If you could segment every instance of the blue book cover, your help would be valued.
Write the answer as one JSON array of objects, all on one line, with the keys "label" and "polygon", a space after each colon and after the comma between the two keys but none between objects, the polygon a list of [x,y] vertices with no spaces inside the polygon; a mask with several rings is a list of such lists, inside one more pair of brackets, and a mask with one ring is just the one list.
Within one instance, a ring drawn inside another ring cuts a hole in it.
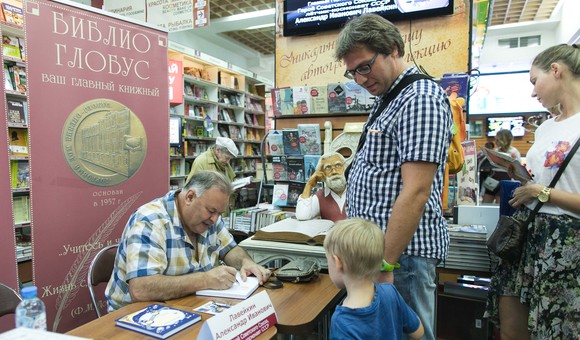
[{"label": "blue book cover", "polygon": [[298,129],[291,128],[293,129],[282,129],[283,138],[284,154],[287,155],[301,155],[300,143],[299,140]]},{"label": "blue book cover", "polygon": [[304,164],[305,178],[305,182],[307,182],[311,176],[315,173],[316,169],[317,166],[321,156],[319,155],[304,155]]},{"label": "blue book cover", "polygon": [[200,321],[202,315],[170,307],[157,304],[152,304],[143,309],[120,318],[116,320],[116,325],[120,327],[128,329],[160,339],[164,339]]}]

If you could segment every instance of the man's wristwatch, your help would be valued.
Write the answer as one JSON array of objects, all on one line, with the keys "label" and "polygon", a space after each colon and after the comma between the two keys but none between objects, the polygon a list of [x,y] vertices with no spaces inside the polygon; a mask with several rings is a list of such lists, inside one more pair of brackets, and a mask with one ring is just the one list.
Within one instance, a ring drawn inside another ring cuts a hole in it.
[{"label": "man's wristwatch", "polygon": [[550,193],[552,188],[545,186],[538,195],[538,197],[537,197],[540,202],[545,203],[549,201],[550,197]]},{"label": "man's wristwatch", "polygon": [[399,263],[393,264],[395,265],[390,264],[385,260],[383,258],[383,260],[380,272],[393,272],[395,268],[400,268],[400,264]]}]

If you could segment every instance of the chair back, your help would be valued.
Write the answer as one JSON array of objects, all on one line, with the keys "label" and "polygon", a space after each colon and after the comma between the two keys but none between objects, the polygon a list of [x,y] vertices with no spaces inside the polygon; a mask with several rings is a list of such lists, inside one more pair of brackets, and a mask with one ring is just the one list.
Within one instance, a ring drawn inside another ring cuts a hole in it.
[{"label": "chair back", "polygon": [[108,283],[113,271],[118,244],[114,244],[105,247],[97,253],[90,264],[87,276],[87,284],[91,298],[97,317],[101,318],[101,311],[95,295],[95,287],[102,283]]},{"label": "chair back", "polygon": [[21,297],[15,290],[8,286],[0,282],[0,317],[9,314],[14,314],[17,306],[21,301]]}]

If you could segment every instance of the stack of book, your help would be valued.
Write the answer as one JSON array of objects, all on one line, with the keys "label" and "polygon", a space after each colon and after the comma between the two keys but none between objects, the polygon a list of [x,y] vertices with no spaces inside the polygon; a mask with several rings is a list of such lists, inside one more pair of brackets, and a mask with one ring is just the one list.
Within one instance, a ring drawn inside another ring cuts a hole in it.
[{"label": "stack of book", "polygon": [[459,225],[450,225],[448,229],[450,241],[448,258],[444,261],[444,267],[452,269],[470,270],[490,272],[490,261],[486,243],[487,230],[485,226],[467,225],[463,226]]}]

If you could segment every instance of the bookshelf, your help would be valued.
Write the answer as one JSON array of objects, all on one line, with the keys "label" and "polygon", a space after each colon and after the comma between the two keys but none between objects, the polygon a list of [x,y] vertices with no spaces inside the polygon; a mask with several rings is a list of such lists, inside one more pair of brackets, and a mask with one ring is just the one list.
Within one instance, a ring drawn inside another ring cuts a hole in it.
[{"label": "bookshelf", "polygon": [[[237,178],[252,176],[257,177],[257,162],[260,158],[260,144],[265,132],[266,105],[265,100],[267,82],[256,75],[235,66],[176,43],[169,42],[169,60],[180,62],[182,66],[183,88],[183,97],[179,103],[171,104],[169,110],[170,116],[182,118],[182,145],[170,147],[170,187],[175,188],[183,186],[194,159],[214,144],[217,137],[224,136],[233,139],[241,154],[231,162]],[[249,195],[257,198],[257,192]]]},{"label": "bookshelf", "polygon": [[29,154],[28,130],[29,114],[27,104],[27,92],[24,33],[23,27],[2,21],[1,26],[3,38],[2,58],[4,77],[3,85],[7,140],[8,144],[7,154],[10,165],[10,183],[13,218],[13,236],[15,240],[15,249],[18,266],[18,276],[21,284],[32,280],[32,271],[31,220]]}]

